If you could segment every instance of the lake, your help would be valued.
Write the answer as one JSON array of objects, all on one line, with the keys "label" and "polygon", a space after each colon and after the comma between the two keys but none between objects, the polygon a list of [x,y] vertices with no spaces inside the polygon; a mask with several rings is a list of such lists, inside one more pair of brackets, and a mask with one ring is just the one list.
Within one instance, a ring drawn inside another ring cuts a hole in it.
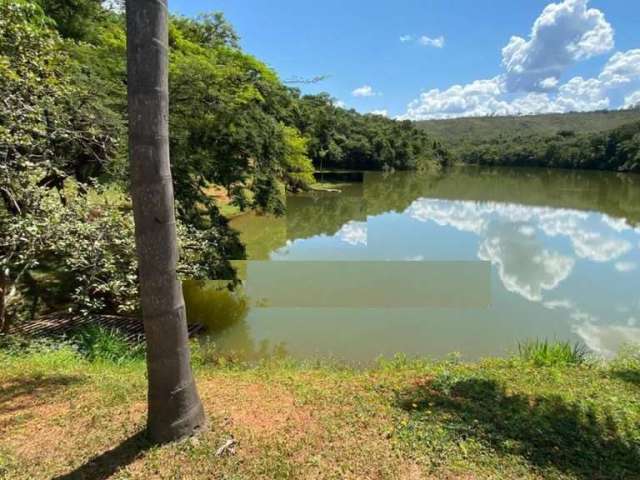
[{"label": "lake", "polygon": [[439,358],[456,351],[465,359],[506,355],[517,350],[518,341],[535,338],[580,341],[603,358],[613,356],[623,344],[640,340],[640,175],[585,171],[462,167],[435,174],[359,172],[323,175],[322,182],[336,182],[335,191],[290,195],[285,217],[242,215],[231,222],[247,246],[249,262],[238,262],[238,270],[245,286],[234,293],[219,289],[219,282],[184,284],[189,318],[210,327],[208,338],[219,351],[250,359],[287,354],[297,358],[329,358],[362,363],[398,353]]}]

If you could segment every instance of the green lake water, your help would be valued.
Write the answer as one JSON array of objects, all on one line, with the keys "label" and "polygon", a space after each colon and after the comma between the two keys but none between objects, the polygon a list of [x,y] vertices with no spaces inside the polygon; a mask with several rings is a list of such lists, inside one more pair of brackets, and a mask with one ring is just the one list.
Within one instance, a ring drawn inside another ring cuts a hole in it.
[{"label": "green lake water", "polygon": [[595,353],[609,358],[625,343],[640,342],[640,176],[605,172],[463,167],[436,174],[355,172],[343,177],[328,174],[322,181],[336,181],[339,192],[312,192],[287,198],[287,214],[281,217],[242,215],[231,222],[247,246],[249,261],[236,264],[244,286],[234,294],[219,288],[219,282],[184,283],[189,320],[210,327],[205,341],[214,342],[218,351],[251,359],[284,353],[298,358],[331,358],[362,363],[400,353],[438,358],[457,351],[465,360],[515,351],[518,341],[535,338],[581,341]]}]

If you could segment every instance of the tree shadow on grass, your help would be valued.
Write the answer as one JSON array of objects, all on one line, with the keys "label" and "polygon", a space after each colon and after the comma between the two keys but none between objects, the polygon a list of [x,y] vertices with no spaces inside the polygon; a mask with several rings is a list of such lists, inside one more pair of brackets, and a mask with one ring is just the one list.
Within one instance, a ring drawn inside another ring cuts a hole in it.
[{"label": "tree shadow on grass", "polygon": [[114,448],[95,457],[69,473],[55,477],[53,480],[104,480],[109,478],[122,468],[130,464],[134,461],[144,452],[154,445],[147,439],[145,431],[141,431],[127,439]]},{"label": "tree shadow on grass", "polygon": [[15,378],[5,382],[0,388],[0,414],[6,414],[21,410],[38,403],[51,400],[51,396],[57,392],[82,381],[81,377],[66,375],[49,375],[51,376],[20,378]]},{"label": "tree shadow on grass", "polygon": [[473,437],[501,455],[520,455],[533,465],[541,469],[552,468],[583,480],[640,478],[640,445],[634,442],[632,431],[639,429],[640,425],[623,425],[623,421],[616,422],[610,412],[598,412],[591,406],[568,403],[558,396],[532,396],[508,392],[494,380],[471,378],[440,385],[437,380],[415,385],[399,394],[398,406],[415,414],[419,421],[434,422],[433,415],[424,415],[424,411],[428,409],[436,415],[440,415],[447,428],[463,438]]},{"label": "tree shadow on grass", "polygon": [[614,376],[619,379],[632,384],[640,388],[640,371],[632,369],[626,369],[624,370],[615,370],[610,373]]}]

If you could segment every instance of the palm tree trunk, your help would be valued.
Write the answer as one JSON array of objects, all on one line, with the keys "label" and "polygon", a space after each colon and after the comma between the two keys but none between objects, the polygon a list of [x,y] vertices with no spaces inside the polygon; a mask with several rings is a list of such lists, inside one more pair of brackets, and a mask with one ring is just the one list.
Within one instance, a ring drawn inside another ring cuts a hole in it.
[{"label": "palm tree trunk", "polygon": [[167,0],[127,0],[129,144],[132,195],[136,233],[136,242],[139,267],[141,302],[147,346],[148,382],[148,432],[151,439],[157,442],[173,441],[193,434],[205,424],[205,416],[191,370],[185,309],[182,290],[176,274],[177,248],[173,190],[169,157],[168,128],[168,47]]},{"label": "palm tree trunk", "polygon": [[5,299],[7,295],[8,291],[8,282],[6,280],[4,272],[0,271],[0,333],[4,334],[8,333],[9,327],[9,323],[6,317],[6,306]]}]

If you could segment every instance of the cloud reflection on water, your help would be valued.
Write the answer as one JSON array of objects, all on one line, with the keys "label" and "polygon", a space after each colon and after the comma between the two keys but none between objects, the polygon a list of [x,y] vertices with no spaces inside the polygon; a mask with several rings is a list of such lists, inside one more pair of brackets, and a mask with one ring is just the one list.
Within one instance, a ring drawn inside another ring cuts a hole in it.
[{"label": "cloud reflection on water", "polygon": [[[404,213],[412,219],[421,222],[433,222],[440,226],[451,227],[463,232],[475,234],[480,237],[477,255],[480,259],[488,261],[495,267],[501,282],[507,291],[515,293],[532,302],[540,302],[549,310],[566,309],[572,323],[571,328],[592,350],[604,356],[612,356],[623,343],[640,343],[640,328],[635,327],[636,317],[629,317],[623,325],[603,325],[598,317],[582,310],[571,300],[544,300],[545,292],[550,292],[570,277],[578,260],[598,264],[614,262],[613,267],[619,274],[633,272],[637,267],[636,262],[621,259],[632,251],[633,244],[628,237],[640,235],[640,228],[634,228],[623,218],[614,218],[608,215],[565,209],[560,209],[488,202],[456,201],[422,198],[414,201]],[[571,253],[562,253],[546,245],[554,238],[566,238],[571,246]]]},{"label": "cloud reflection on water", "polygon": [[350,245],[356,246],[359,245],[367,246],[367,223],[359,221],[350,221],[343,225],[340,230],[336,233],[336,237]]}]

